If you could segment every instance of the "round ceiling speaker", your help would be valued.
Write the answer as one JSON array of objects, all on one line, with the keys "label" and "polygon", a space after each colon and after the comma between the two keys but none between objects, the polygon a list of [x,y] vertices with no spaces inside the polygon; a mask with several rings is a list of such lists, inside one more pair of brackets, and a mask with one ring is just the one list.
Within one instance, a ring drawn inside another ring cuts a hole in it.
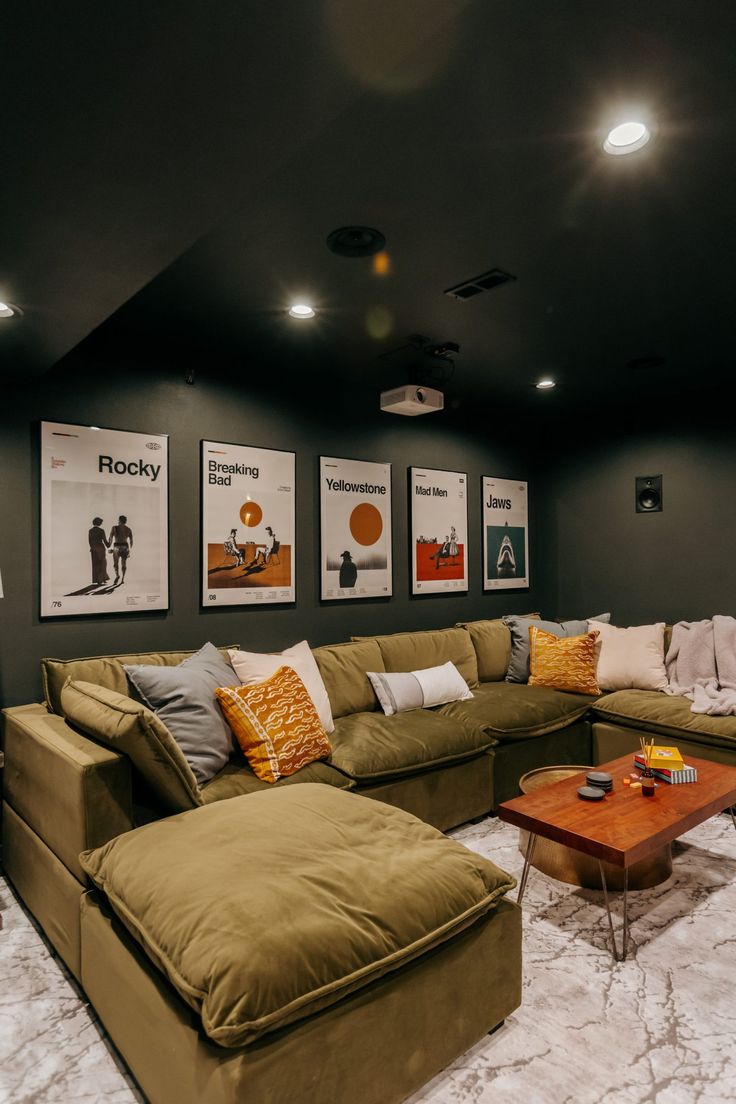
[{"label": "round ceiling speaker", "polygon": [[337,255],[348,257],[362,257],[374,255],[379,252],[385,247],[386,241],[385,237],[378,229],[362,226],[345,226],[332,231],[327,237],[328,248]]}]

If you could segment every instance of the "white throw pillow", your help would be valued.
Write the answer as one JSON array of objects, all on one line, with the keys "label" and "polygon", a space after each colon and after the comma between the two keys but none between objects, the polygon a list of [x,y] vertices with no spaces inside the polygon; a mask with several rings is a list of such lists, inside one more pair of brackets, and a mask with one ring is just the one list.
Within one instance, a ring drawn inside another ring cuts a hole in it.
[{"label": "white throw pillow", "polygon": [[443,665],[411,672],[366,672],[383,710],[386,716],[417,708],[427,708],[455,701],[472,699],[473,695],[455,665],[450,660]]},{"label": "white throw pillow", "polygon": [[633,688],[663,691],[668,687],[668,683],[664,661],[664,623],[623,628],[589,620],[589,631],[599,631],[597,678],[600,689],[609,691]]},{"label": "white throw pillow", "polygon": [[307,641],[304,640],[280,653],[254,653],[235,650],[228,650],[230,661],[242,685],[251,686],[268,678],[282,666],[289,666],[297,673],[311,698],[326,733],[333,733],[334,725],[329,698],[319,669]]}]

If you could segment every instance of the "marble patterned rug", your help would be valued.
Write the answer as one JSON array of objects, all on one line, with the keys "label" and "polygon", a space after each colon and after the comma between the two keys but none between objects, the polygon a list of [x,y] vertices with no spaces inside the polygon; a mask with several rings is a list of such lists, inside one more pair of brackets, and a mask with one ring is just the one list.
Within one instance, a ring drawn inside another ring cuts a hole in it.
[{"label": "marble patterned rug", "polygon": [[[719,816],[698,827],[676,843],[673,876],[661,886],[630,894],[631,948],[628,961],[614,964],[609,953],[607,924],[601,894],[564,885],[532,870],[524,902],[524,984],[522,1005],[495,1034],[482,1041],[411,1098],[410,1104],[494,1104],[503,1098],[538,1104],[692,1104],[736,1101],[736,834],[729,817]],[[45,943],[7,885],[0,876],[0,1098],[1,1104],[98,1104],[134,1104],[143,1100],[76,986]],[[519,877],[522,865],[515,829],[491,819],[453,831],[452,836]],[[452,1016],[452,1009],[438,1009],[438,1015]],[[614,894],[614,909],[620,910],[620,897]]]}]

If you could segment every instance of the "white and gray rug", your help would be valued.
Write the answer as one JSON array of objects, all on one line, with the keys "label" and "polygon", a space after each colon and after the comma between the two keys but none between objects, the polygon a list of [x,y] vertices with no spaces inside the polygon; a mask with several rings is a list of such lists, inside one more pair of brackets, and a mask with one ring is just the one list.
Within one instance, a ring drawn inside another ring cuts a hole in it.
[{"label": "white and gray rug", "polygon": [[[702,1101],[723,1104],[736,1100],[736,834],[729,818],[720,816],[695,829],[675,845],[674,875],[659,887],[630,894],[631,948],[628,961],[614,964],[609,952],[607,923],[601,894],[558,883],[532,870],[524,902],[524,990],[522,1006],[497,1033],[485,1039],[411,1098],[411,1104],[494,1104],[504,1096],[533,1104],[695,1104]],[[142,1100],[90,1010],[7,886],[0,877],[0,1101],[4,1104],[134,1103]],[[515,829],[491,819],[452,832],[452,836],[519,877],[522,863]],[[620,897],[614,894],[614,908],[620,909]]]}]

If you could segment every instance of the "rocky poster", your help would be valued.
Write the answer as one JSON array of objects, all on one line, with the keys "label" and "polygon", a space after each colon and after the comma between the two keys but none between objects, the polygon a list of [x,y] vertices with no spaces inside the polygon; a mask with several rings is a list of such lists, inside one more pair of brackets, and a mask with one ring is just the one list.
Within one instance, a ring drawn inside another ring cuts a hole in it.
[{"label": "rocky poster", "polygon": [[482,477],[482,495],[484,582],[484,590],[524,588],[529,586],[528,507],[528,484],[521,481]]},{"label": "rocky poster", "polygon": [[295,595],[295,453],[205,440],[201,442],[202,514],[202,604],[209,607],[294,602]]},{"label": "rocky poster", "polygon": [[168,436],[54,422],[41,422],[41,579],[40,612],[42,617],[94,615],[168,609],[169,602],[168,567]]},{"label": "rocky poster", "polygon": [[467,473],[412,467],[409,480],[412,553],[412,594],[426,594],[468,591],[467,538]]},{"label": "rocky poster", "polygon": [[392,594],[391,479],[391,464],[320,456],[321,582],[321,596],[323,600],[387,597]]}]

